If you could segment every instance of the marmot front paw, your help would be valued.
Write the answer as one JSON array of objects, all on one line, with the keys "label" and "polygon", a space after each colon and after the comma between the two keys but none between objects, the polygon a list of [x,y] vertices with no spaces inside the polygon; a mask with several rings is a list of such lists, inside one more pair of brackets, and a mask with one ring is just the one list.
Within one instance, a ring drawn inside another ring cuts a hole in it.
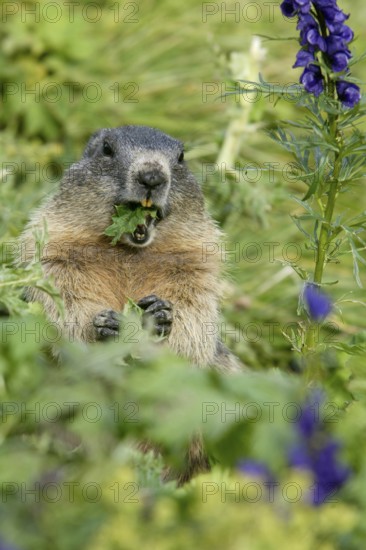
[{"label": "marmot front paw", "polygon": [[173,317],[172,311],[173,307],[170,301],[161,299],[155,295],[150,295],[141,299],[137,304],[144,311],[142,319],[143,327],[151,316],[153,320],[155,333],[160,336],[168,336],[171,332]]},{"label": "marmot front paw", "polygon": [[95,316],[93,320],[93,324],[96,330],[98,340],[104,340],[109,338],[118,336],[119,332],[119,317],[118,313],[111,309],[107,309],[102,311]]}]

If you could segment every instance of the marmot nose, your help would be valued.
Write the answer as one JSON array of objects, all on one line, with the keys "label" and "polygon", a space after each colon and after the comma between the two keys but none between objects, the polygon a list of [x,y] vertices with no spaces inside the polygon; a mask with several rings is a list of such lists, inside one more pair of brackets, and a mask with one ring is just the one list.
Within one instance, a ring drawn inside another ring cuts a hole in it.
[{"label": "marmot nose", "polygon": [[166,183],[166,178],[164,174],[158,170],[149,170],[151,171],[142,172],[139,174],[138,179],[139,183],[144,186],[149,188],[153,188],[158,186],[159,185]]}]

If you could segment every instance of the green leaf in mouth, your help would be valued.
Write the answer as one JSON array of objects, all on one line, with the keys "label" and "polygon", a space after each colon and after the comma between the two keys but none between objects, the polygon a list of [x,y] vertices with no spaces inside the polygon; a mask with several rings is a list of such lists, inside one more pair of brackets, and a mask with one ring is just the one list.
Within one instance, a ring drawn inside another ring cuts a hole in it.
[{"label": "green leaf in mouth", "polygon": [[126,205],[115,206],[117,214],[112,217],[112,224],[106,228],[104,234],[113,238],[111,242],[113,246],[117,244],[123,234],[128,233],[133,233],[136,229],[138,225],[144,225],[148,215],[152,218],[157,217],[157,209],[138,206],[133,209]]}]

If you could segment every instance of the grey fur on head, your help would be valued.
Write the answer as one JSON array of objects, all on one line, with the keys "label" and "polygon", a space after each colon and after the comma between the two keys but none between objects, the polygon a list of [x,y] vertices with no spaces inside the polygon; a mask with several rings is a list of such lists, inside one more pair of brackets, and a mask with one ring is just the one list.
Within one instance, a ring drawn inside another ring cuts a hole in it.
[{"label": "grey fur on head", "polygon": [[70,186],[77,185],[83,195],[85,191],[83,187],[104,202],[108,201],[112,212],[114,205],[120,204],[139,203],[148,200],[162,212],[163,217],[167,216],[172,209],[174,204],[178,204],[181,200],[190,201],[192,205],[192,211],[203,209],[203,199],[200,187],[184,161],[183,143],[156,129],[144,126],[124,126],[120,127],[101,129],[94,133],[87,144],[81,160],[74,164],[65,175],[61,188],[66,191]]}]

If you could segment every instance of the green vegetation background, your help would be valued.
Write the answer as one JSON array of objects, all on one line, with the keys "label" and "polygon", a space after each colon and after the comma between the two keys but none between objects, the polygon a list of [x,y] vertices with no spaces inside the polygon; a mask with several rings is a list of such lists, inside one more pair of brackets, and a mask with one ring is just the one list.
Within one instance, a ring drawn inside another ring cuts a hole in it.
[{"label": "green vegetation background", "polygon": [[[257,78],[259,69],[266,80],[285,84],[296,82],[300,71],[291,69],[297,49],[296,41],[252,43],[254,35],[296,36],[294,21],[285,21],[276,3],[240,3],[239,18],[223,10],[221,2],[205,4],[194,0],[178,3],[168,0],[136,2],[97,2],[101,12],[98,22],[90,22],[97,12],[85,3],[75,3],[73,22],[65,5],[60,2],[62,17],[55,23],[50,22],[56,12],[45,3],[27,2],[27,7],[41,10],[38,23],[30,14],[23,23],[18,13],[7,18],[0,31],[1,133],[2,182],[0,188],[1,235],[3,259],[9,260],[7,252],[27,221],[30,212],[55,187],[64,167],[78,159],[90,134],[99,128],[133,123],[154,126],[186,142],[188,162],[203,186],[209,208],[227,235],[223,256],[228,278],[222,316],[221,337],[260,376],[258,395],[240,386],[244,397],[260,401],[271,395],[271,378],[264,378],[271,368],[278,367],[285,377],[273,382],[284,400],[300,395],[302,384],[287,388],[297,364],[282,331],[298,320],[296,312],[301,283],[289,264],[296,256],[300,266],[312,266],[312,258],[290,217],[298,208],[288,195],[301,196],[304,190],[291,177],[290,158],[274,146],[264,132],[282,119],[295,119],[301,114],[290,101],[280,101],[276,106],[272,97],[240,102],[233,96],[221,97],[237,77]],[[0,506],[0,515],[10,519],[3,530],[24,548],[134,548],[145,545],[145,535],[151,539],[151,548],[217,548],[224,544],[233,548],[315,548],[345,547],[339,509],[348,530],[359,524],[357,512],[342,503],[319,514],[305,507],[295,512],[288,527],[264,503],[245,505],[217,500],[204,504],[199,484],[187,490],[159,489],[152,472],[158,467],[151,457],[153,465],[142,463],[158,494],[145,492],[137,505],[105,499],[100,504],[90,504],[79,494],[73,507],[67,500],[47,505],[10,500]],[[5,401],[49,401],[52,394],[64,401],[70,392],[78,401],[121,402],[120,392],[126,391],[126,403],[136,398],[151,405],[150,413],[156,415],[158,396],[174,383],[164,369],[173,359],[158,353],[150,366],[156,378],[144,370],[137,379],[119,380],[119,370],[108,364],[118,355],[115,347],[90,351],[65,347],[66,365],[65,374],[50,368],[41,343],[24,343],[19,333],[2,343],[1,369],[6,381]],[[95,426],[80,419],[76,433],[85,439],[78,455],[71,444],[64,416],[54,431],[16,415],[1,425],[0,456],[2,480],[33,480],[50,470],[61,468],[67,478],[106,481],[108,466],[123,486],[135,477],[132,468],[127,466],[123,439],[133,427],[110,419]],[[34,319],[40,310],[21,304],[19,275],[6,265],[0,273],[0,302],[3,306],[3,319]],[[350,303],[335,313],[320,339],[347,339],[365,329],[366,324],[361,305]],[[217,432],[218,424],[208,436],[215,450],[223,444],[234,450],[221,460],[228,467],[250,448],[250,440],[238,434],[241,424]],[[352,299],[361,299],[365,292],[355,286],[350,255],[342,254],[338,264],[329,266],[328,279],[340,281],[331,290],[334,300],[353,290]],[[176,429],[152,427],[148,418],[141,422],[142,435],[154,433],[173,457],[185,444],[191,424],[179,420],[179,410],[171,417],[184,435],[172,436]],[[364,22],[366,5],[360,0],[341,2],[358,39],[352,45],[358,54],[365,50]],[[242,120],[241,134],[235,136],[231,159],[243,167],[238,181],[230,175],[223,178],[223,165],[216,165],[227,144],[227,132],[234,120]],[[218,387],[233,400],[234,388],[205,378],[194,379],[191,373],[184,382],[191,391],[185,398],[202,403],[204,392]],[[261,457],[268,452],[280,469],[278,441],[286,426],[280,425],[271,440],[268,428],[255,435]],[[361,180],[346,197],[341,207],[353,210],[366,202]],[[348,368],[359,374],[362,370],[363,357],[354,357]],[[149,380],[153,389],[147,398],[136,386],[148,384]],[[218,485],[225,478],[219,469],[213,474]],[[365,73],[362,63],[354,74],[362,79]],[[92,379],[102,380],[102,389],[96,389]],[[270,162],[277,172],[263,170]],[[217,14],[205,14],[206,10],[218,8]],[[20,525],[26,526],[27,534],[19,532]],[[360,408],[360,434],[364,423]],[[338,363],[341,354],[328,360]],[[351,429],[347,422],[338,430]],[[78,374],[73,368],[82,363]],[[3,10],[11,3],[1,2]]]}]

